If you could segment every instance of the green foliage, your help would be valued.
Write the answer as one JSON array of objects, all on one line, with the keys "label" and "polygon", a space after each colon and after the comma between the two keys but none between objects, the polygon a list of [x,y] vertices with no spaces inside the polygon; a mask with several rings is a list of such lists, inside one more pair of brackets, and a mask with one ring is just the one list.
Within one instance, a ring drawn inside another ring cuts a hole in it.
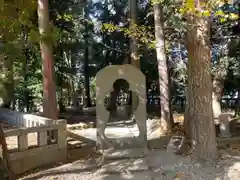
[{"label": "green foliage", "polygon": [[123,32],[125,36],[130,37],[130,38],[133,37],[137,39],[141,42],[148,45],[150,49],[151,48],[155,48],[155,40],[154,35],[150,32],[152,29],[152,27],[148,26],[133,24],[131,28],[122,28],[118,26],[111,24],[106,23],[102,25],[102,28],[101,28],[103,32],[105,31],[113,33],[118,31]]},{"label": "green foliage", "polygon": [[[54,45],[53,49],[55,65],[54,67],[56,74],[57,93],[59,101],[63,101],[63,105],[68,105],[75,91],[83,92],[83,82],[84,71],[83,66],[85,59],[84,57],[87,37],[87,44],[89,56],[88,63],[89,63],[88,74],[90,81],[90,86],[91,96],[95,98],[95,76],[98,70],[110,64],[120,64],[127,62],[129,51],[129,38],[133,37],[137,39],[142,68],[141,68],[147,77],[147,83],[149,87],[156,86],[158,79],[158,71],[156,67],[155,40],[153,14],[153,3],[160,3],[163,8],[165,20],[164,27],[167,54],[171,62],[170,71],[173,84],[182,95],[184,94],[186,79],[186,62],[179,63],[170,58],[173,52],[173,47],[177,44],[184,45],[187,28],[186,18],[186,14],[193,14],[199,16],[209,17],[211,15],[213,20],[212,35],[212,43],[220,45],[225,44],[223,36],[217,35],[226,31],[227,36],[231,33],[226,27],[230,27],[230,23],[235,22],[238,17],[236,13],[228,12],[220,8],[224,5],[222,1],[212,0],[205,4],[201,4],[201,9],[196,9],[192,0],[186,0],[184,5],[181,1],[165,0],[154,0],[150,1],[140,0],[138,2],[139,7],[138,12],[138,22],[129,28],[129,24],[127,8],[128,0],[116,1],[88,1],[86,5],[81,2],[73,0],[53,0],[49,1],[50,16],[51,24],[51,33],[40,35],[38,30],[37,9],[37,0],[15,0],[7,1],[0,0],[0,62],[3,68],[5,58],[13,61],[14,89],[14,95],[17,102],[21,107],[22,111],[28,105],[29,110],[34,109],[35,104],[41,104],[42,100],[42,64],[38,41],[43,40]],[[220,54],[213,66],[212,73],[218,76],[226,77],[228,81],[232,77],[236,78],[239,65],[237,44],[231,44],[231,55],[227,54]],[[8,91],[4,84],[5,77],[8,73],[7,69],[1,68],[2,72],[0,78],[0,97],[6,97]],[[87,15],[82,14],[84,8]]]},{"label": "green foliage", "polygon": [[26,26],[30,27],[33,26],[33,25],[30,20],[34,14],[36,10],[37,6],[37,1],[33,0],[25,0],[21,1],[15,0],[8,1],[4,0],[0,0],[0,15],[1,19],[0,26],[0,38],[3,38],[3,34],[5,39],[12,39],[17,37],[21,32],[21,26]]},{"label": "green foliage", "polygon": [[226,0],[216,0],[204,1],[200,1],[200,6],[197,8],[195,5],[195,1],[191,0],[185,0],[184,3],[184,4],[179,10],[180,13],[185,14],[192,14],[201,17],[206,17],[215,16],[219,17],[219,21],[222,22],[224,22],[228,20],[237,20],[239,17],[240,16],[236,13],[226,13],[220,9],[218,8],[229,2],[225,1]]}]

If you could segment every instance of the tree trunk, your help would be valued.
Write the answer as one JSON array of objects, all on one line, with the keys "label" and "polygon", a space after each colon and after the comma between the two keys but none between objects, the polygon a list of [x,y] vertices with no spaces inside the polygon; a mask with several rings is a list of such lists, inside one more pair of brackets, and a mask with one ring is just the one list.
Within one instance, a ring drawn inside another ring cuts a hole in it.
[{"label": "tree trunk", "polygon": [[238,89],[238,94],[237,101],[237,105],[235,109],[235,116],[239,115],[240,113],[240,89]]},{"label": "tree trunk", "polygon": [[[117,114],[117,103],[118,89],[115,88],[117,87],[114,87],[112,92],[110,92],[110,103],[109,108],[111,111],[110,110],[111,117],[115,117]],[[111,64],[117,64],[117,54],[116,49],[117,45],[116,42],[117,44],[116,37],[117,33],[115,33],[117,32],[113,33],[112,38],[112,44],[111,42],[112,49],[112,53]],[[113,22],[115,26],[117,25],[119,17],[118,17],[119,15],[118,4],[117,2],[119,1],[114,1],[113,4],[114,4],[114,8],[116,12]]]},{"label": "tree trunk", "polygon": [[169,66],[167,67],[168,69],[168,85],[169,99],[169,107],[170,119],[169,120],[174,127],[174,123],[173,110],[173,106],[172,99],[171,84],[172,82],[170,76]]},{"label": "tree trunk", "polygon": [[[188,101],[186,110],[187,116],[187,124],[190,129],[187,131],[191,132],[192,143],[193,153],[195,158],[204,160],[209,161],[215,160],[217,157],[216,134],[215,129],[213,118],[212,103],[212,89],[211,66],[211,62],[210,39],[209,41],[210,33],[210,28],[209,19],[205,17],[199,17],[192,15],[188,15],[188,23],[189,25],[187,35],[188,62],[188,80],[187,99]],[[199,5],[200,3],[196,4]]]},{"label": "tree trunk", "polygon": [[[60,86],[59,93],[58,103],[59,109],[59,113],[62,113],[66,111],[65,105],[63,101],[63,88],[64,87]],[[59,81],[58,84],[59,82],[58,86],[59,85],[63,84],[64,82],[63,77],[63,73],[60,73]],[[62,57],[60,63],[61,63],[61,67],[65,66],[64,65],[64,61]],[[64,54],[65,52],[61,49],[61,54],[63,58],[65,54]]]},{"label": "tree trunk", "polygon": [[[59,112],[62,113],[66,111],[65,104],[64,106],[63,99],[63,90],[61,86],[60,91],[60,96],[58,102],[59,108]],[[61,80],[60,81],[61,83]]]},{"label": "tree trunk", "polygon": [[[186,102],[185,107],[184,118],[184,122],[183,126],[185,131],[185,134],[186,138],[191,140],[192,139],[191,128],[191,127],[194,128],[194,126],[190,124],[192,124],[192,119],[191,119],[189,111],[190,111],[191,103],[190,105],[191,101],[190,102],[189,97],[191,97],[190,92],[191,94],[191,87],[188,87],[192,85],[191,84],[187,84],[189,85],[186,88]],[[190,70],[188,70],[188,77],[190,77]],[[190,69],[189,65],[188,68]]]},{"label": "tree trunk", "polygon": [[5,108],[11,108],[11,104],[14,98],[14,92],[13,87],[14,89],[13,76],[13,60],[11,56],[10,58],[8,58],[4,59],[4,72],[5,78],[3,79],[3,83],[5,90],[5,95],[3,97],[3,105],[1,105]]},{"label": "tree trunk", "polygon": [[[130,54],[131,64],[137,68],[140,69],[140,59],[138,55],[137,48],[137,43],[138,43],[136,38],[135,37],[131,37],[130,42]],[[130,29],[133,30],[134,30],[134,27],[137,23],[137,0],[129,0],[129,10],[130,22]],[[138,105],[138,97],[136,93],[133,93],[131,94],[132,98],[132,112],[133,114]]]},{"label": "tree trunk", "polygon": [[213,115],[214,119],[217,119],[221,113],[221,101],[223,92],[224,84],[224,80],[222,79],[214,78],[213,83],[212,101],[213,105]]},{"label": "tree trunk", "polygon": [[[109,108],[111,111],[110,110],[111,117],[115,117],[117,114],[117,99],[118,93],[116,87],[115,87],[111,93],[110,91],[110,103]],[[116,48],[116,39],[114,35],[116,34],[113,34],[112,47],[113,48],[112,55],[112,64],[116,64],[117,54],[115,50]],[[114,24],[115,25],[117,25],[117,22],[115,17]]]},{"label": "tree trunk", "polygon": [[162,8],[160,4],[161,3],[156,3],[152,6],[154,6],[154,12],[155,32],[155,37],[157,42],[156,45],[157,60],[159,77],[160,95],[161,114],[161,118],[162,128],[163,132],[166,132],[172,129],[174,125],[173,119],[171,117],[171,107],[170,100],[169,79],[169,74],[168,70],[167,59],[165,49],[165,43],[163,25],[163,15]]},{"label": "tree trunk", "polygon": [[29,112],[30,107],[29,104],[29,90],[27,86],[28,80],[28,64],[29,56],[28,52],[29,54],[28,50],[29,51],[28,47],[25,47],[24,51],[25,55],[25,58],[23,62],[23,68],[24,84],[24,103],[26,110],[26,112]]},{"label": "tree trunk", "polygon": [[[43,62],[43,100],[43,112],[44,116],[52,119],[56,119],[58,118],[58,114],[56,96],[56,88],[54,80],[53,60],[52,49],[51,43],[46,41],[47,40],[41,39],[40,44],[41,54]],[[49,18],[48,4],[48,0],[38,0],[38,11],[39,27],[39,31],[41,35],[42,36],[51,34]]]},{"label": "tree trunk", "polygon": [[[74,75],[71,75],[70,77],[71,89],[70,87],[71,91],[71,107],[76,108],[74,109],[78,109],[79,107],[79,103],[77,98],[77,94],[75,84],[75,80]],[[72,71],[75,72],[76,66],[76,62],[74,58],[72,58],[72,52],[70,49],[68,52],[68,57],[70,64],[70,68],[74,70]]]},{"label": "tree trunk", "polygon": [[77,108],[76,109],[80,108],[80,106],[77,95],[76,88],[73,80],[72,83],[72,104],[73,108]]},{"label": "tree trunk", "polygon": [[89,72],[89,54],[88,47],[89,49],[88,44],[89,46],[88,41],[88,23],[87,18],[88,20],[87,9],[87,5],[85,5],[84,13],[85,21],[85,33],[84,37],[85,45],[85,50],[84,57],[85,55],[84,70],[84,87],[85,85],[84,91],[85,89],[84,96],[85,94],[84,102],[85,100],[84,105],[87,107],[91,107],[91,102],[90,91]]},{"label": "tree trunk", "polygon": [[11,167],[9,163],[9,159],[7,146],[3,130],[1,124],[0,125],[0,179],[3,180],[14,180],[16,179],[11,168]]},{"label": "tree trunk", "polygon": [[24,108],[25,112],[29,112],[30,108],[29,95],[29,90],[27,85],[28,83],[28,62],[30,58],[29,56],[30,54],[30,50],[28,46],[28,31],[26,27],[24,25],[23,27],[23,32],[24,46],[23,50],[24,54],[24,59],[22,65],[23,74],[24,82]]}]

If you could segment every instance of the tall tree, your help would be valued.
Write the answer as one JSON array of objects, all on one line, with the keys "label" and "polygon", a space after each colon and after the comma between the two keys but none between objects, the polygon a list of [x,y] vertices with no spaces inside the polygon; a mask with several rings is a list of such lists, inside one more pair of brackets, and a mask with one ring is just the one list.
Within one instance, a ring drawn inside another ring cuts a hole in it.
[{"label": "tall tree", "polygon": [[86,107],[90,107],[91,105],[90,89],[89,78],[89,47],[89,39],[88,17],[88,6],[87,2],[86,2],[84,10],[84,22],[85,30],[84,39],[85,45],[84,60],[85,58],[84,65],[84,93],[85,99],[84,97],[85,102],[84,103]]},{"label": "tall tree", "polygon": [[163,9],[160,2],[156,2],[153,4],[154,12],[155,32],[156,44],[156,48],[157,62],[159,77],[160,100],[161,108],[161,116],[162,130],[166,132],[166,131],[171,130],[174,125],[173,119],[171,117],[170,95],[169,84],[169,77],[167,61],[165,47],[164,26],[163,28],[164,23],[163,14]]},{"label": "tall tree", "polygon": [[[140,59],[138,53],[137,43],[137,38],[134,36],[132,36],[130,40],[130,56],[131,64],[137,68],[139,69],[141,68],[140,63]],[[137,0],[129,0],[129,11],[130,27],[129,29],[133,31],[136,27],[137,23]],[[133,93],[131,94],[132,98],[132,113],[134,112],[137,107],[138,103],[138,98],[137,94]]]},{"label": "tall tree", "polygon": [[[210,22],[209,17],[205,16],[198,16],[194,13],[188,12],[187,18],[188,24],[187,40],[188,58],[188,77],[187,100],[187,105],[186,109],[188,128],[191,135],[193,152],[196,158],[210,161],[217,159],[217,153],[216,138],[215,127],[213,119],[212,102],[212,88],[211,65],[211,61],[210,28]],[[203,4],[207,2],[199,0],[193,5],[200,13],[203,9]]]},{"label": "tall tree", "polygon": [[43,115],[50,118],[54,119],[58,119],[58,114],[56,98],[56,88],[54,78],[53,62],[52,47],[51,40],[49,40],[51,35],[51,28],[49,20],[48,0],[38,0],[38,13],[39,27],[39,31],[41,35],[40,45],[42,61],[43,61],[43,111]]},{"label": "tall tree", "polygon": [[6,57],[4,60],[4,75],[5,77],[3,82],[4,88],[5,86],[6,93],[3,99],[3,107],[6,108],[10,108],[11,106],[11,104],[13,100],[14,94],[14,89],[13,91],[14,86],[13,81],[13,62],[14,62],[12,58],[13,57]]}]

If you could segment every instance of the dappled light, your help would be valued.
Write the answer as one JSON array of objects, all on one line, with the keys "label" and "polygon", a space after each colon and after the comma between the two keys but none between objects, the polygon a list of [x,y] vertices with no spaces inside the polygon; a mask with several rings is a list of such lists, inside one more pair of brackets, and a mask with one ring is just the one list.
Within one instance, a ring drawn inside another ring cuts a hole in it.
[{"label": "dappled light", "polygon": [[216,1],[190,0],[180,1],[140,0],[93,1],[75,0],[0,0],[0,170],[0,180],[51,180],[55,179],[74,180],[161,180],[165,179],[200,180],[240,180],[240,96],[239,1]]}]

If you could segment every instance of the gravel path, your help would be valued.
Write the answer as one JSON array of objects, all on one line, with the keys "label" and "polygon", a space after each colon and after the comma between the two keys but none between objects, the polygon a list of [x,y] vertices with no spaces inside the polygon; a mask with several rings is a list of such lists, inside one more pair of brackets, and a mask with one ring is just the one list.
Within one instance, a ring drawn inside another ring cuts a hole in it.
[{"label": "gravel path", "polygon": [[84,161],[77,161],[73,163],[68,164],[27,176],[20,180],[165,180],[163,179],[170,180],[177,179],[176,176],[181,180],[240,180],[240,156],[230,156],[226,155],[221,158],[215,167],[211,165],[202,165],[198,163],[193,162],[190,157],[179,156],[168,153],[163,150],[158,150],[156,151],[152,151],[147,158],[146,157],[149,166],[149,170],[141,172],[128,173],[122,174],[107,174],[103,173],[103,169],[97,167],[96,162],[92,160]]}]

